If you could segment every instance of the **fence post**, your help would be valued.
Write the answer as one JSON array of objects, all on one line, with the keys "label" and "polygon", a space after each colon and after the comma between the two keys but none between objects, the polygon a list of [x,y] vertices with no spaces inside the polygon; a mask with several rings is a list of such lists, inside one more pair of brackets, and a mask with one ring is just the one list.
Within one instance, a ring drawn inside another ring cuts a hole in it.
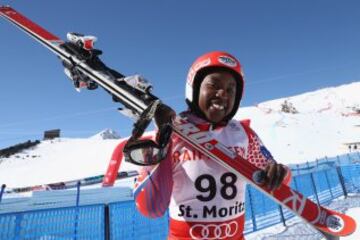
[{"label": "fence post", "polygon": [[248,194],[250,203],[251,215],[253,226],[253,231],[255,232],[257,230],[256,219],[254,212],[254,209],[252,197],[250,190],[250,186],[248,186],[246,187]]},{"label": "fence post", "polygon": [[77,238],[77,237],[78,231],[77,233],[78,227],[79,211],[80,192],[80,187],[81,183],[79,180],[77,183],[77,188],[76,203],[75,216],[74,239],[76,240]]},{"label": "fence post", "polygon": [[104,209],[105,223],[104,222],[105,228],[105,240],[110,240],[110,216],[109,205],[106,204]]},{"label": "fence post", "polygon": [[2,197],[4,193],[6,186],[6,184],[2,184],[0,192],[0,204],[2,200]]},{"label": "fence post", "polygon": [[347,155],[348,160],[348,164],[352,164],[352,162],[349,152]]},{"label": "fence post", "polygon": [[344,179],[342,174],[341,167],[337,166],[339,167],[336,167],[336,170],[339,178],[340,184],[342,188],[344,195],[345,198],[347,198],[347,192]]},{"label": "fence post", "polygon": [[299,164],[295,165],[297,166],[297,173],[299,176],[300,173]]},{"label": "fence post", "polygon": [[281,205],[277,205],[279,206],[279,210],[282,222],[284,227],[286,227],[286,223],[284,215],[282,206]]},{"label": "fence post", "polygon": [[297,179],[296,176],[291,180],[294,182],[295,190],[298,191],[299,191],[298,188],[297,180],[295,179]]},{"label": "fence post", "polygon": [[327,172],[329,171],[327,170],[324,171],[326,180],[328,187],[331,197],[331,199],[334,199],[330,183]]},{"label": "fence post", "polygon": [[6,184],[2,184],[1,186],[0,195],[0,205],[1,203],[3,194],[5,190],[6,186]]},{"label": "fence post", "polygon": [[316,200],[318,205],[320,205],[320,202],[318,196],[316,187],[313,175],[313,173],[310,173],[310,177],[311,179],[312,185]]},{"label": "fence post", "polygon": [[13,240],[20,240],[22,236],[21,235],[21,225],[23,217],[23,213],[16,213],[15,222],[15,239]]},{"label": "fence post", "polygon": [[339,167],[341,165],[339,156],[338,155],[336,156]]},{"label": "fence post", "polygon": [[325,156],[325,160],[327,164],[327,168],[330,168],[329,161],[327,156]]}]

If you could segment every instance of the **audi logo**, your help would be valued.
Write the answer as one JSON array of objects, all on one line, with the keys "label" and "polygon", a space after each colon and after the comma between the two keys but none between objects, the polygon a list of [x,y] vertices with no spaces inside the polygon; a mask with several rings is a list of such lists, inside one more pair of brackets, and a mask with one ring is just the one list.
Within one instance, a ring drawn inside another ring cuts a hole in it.
[{"label": "audi logo", "polygon": [[189,231],[189,233],[192,239],[204,239],[213,240],[224,239],[235,236],[235,235],[238,231],[238,224],[236,221],[232,221],[228,223],[216,224],[196,224],[191,227]]}]

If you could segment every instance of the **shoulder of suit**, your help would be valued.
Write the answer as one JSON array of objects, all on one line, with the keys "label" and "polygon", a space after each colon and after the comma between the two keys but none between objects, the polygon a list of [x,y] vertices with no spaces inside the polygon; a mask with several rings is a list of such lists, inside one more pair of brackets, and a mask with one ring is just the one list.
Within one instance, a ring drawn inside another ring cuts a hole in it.
[{"label": "shoulder of suit", "polygon": [[240,120],[239,123],[243,126],[249,128],[250,128],[251,122],[251,120],[249,119],[242,119],[244,120]]}]

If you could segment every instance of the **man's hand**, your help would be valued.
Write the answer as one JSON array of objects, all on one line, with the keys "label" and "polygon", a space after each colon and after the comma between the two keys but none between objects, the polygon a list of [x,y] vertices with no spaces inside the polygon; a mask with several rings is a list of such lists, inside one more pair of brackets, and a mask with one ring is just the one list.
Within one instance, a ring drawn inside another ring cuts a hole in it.
[{"label": "man's hand", "polygon": [[271,190],[269,191],[273,191],[275,190],[280,186],[286,175],[288,170],[287,169],[284,165],[276,163],[270,163],[264,170],[264,184]]},{"label": "man's hand", "polygon": [[173,121],[176,115],[175,111],[173,109],[166,105],[162,104],[160,104],[156,110],[154,118],[155,118],[155,121],[158,128],[156,139],[157,142],[161,148],[165,148],[168,144],[169,143],[172,132],[172,128],[170,125]]},{"label": "man's hand", "polygon": [[175,111],[171,108],[168,106],[164,104],[162,104],[156,109],[155,116],[155,122],[158,127],[159,128],[160,128],[164,125],[172,122],[174,119],[176,115]]}]

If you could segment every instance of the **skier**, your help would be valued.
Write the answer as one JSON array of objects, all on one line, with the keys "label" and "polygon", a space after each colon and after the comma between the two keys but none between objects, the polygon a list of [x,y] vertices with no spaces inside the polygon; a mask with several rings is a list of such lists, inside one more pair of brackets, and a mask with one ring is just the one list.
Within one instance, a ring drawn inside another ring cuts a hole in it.
[{"label": "skier", "polygon": [[[243,235],[245,216],[245,183],[237,172],[230,172],[222,166],[206,157],[186,143],[173,135],[167,147],[167,153],[164,160],[157,165],[142,167],[134,189],[134,195],[137,208],[143,215],[154,218],[162,216],[169,207],[170,221],[168,239],[244,239]],[[264,170],[263,183],[271,190],[276,189],[282,181],[289,182],[291,177],[289,169],[283,165],[276,163],[257,135],[250,127],[249,121],[240,122],[232,119],[238,108],[243,95],[244,79],[241,66],[238,60],[227,52],[214,51],[201,56],[193,63],[188,74],[186,85],[186,99],[189,109],[181,114],[203,131],[207,132],[237,154]],[[155,120],[158,126],[170,121],[174,118],[175,112],[166,106],[156,111]]]},{"label": "skier", "polygon": [[[152,218],[161,217],[169,208],[170,216],[170,223],[168,236],[169,240],[198,239],[245,239],[243,234],[245,218],[245,182],[237,172],[230,172],[224,167],[205,156],[175,135],[173,135],[161,155],[166,157],[158,164],[142,167],[134,189],[134,195],[137,208],[144,215]],[[189,71],[186,84],[186,99],[189,109],[179,114],[200,129],[224,144],[231,150],[240,156],[263,170],[262,183],[272,191],[279,187],[282,182],[289,184],[291,177],[291,172],[286,166],[277,163],[263,144],[255,132],[251,129],[249,120],[237,121],[232,119],[239,107],[244,88],[244,79],[240,63],[236,58],[225,52],[215,51],[203,55],[194,62]],[[160,128],[174,119],[175,113],[171,108],[165,105],[161,105],[155,114],[156,125]],[[143,155],[144,163],[153,162],[144,148],[138,156]],[[70,75],[70,79],[81,79],[82,76],[75,71]],[[338,239],[340,238],[323,233],[327,239]],[[159,134],[144,137],[159,140]],[[125,142],[121,142],[117,150],[125,146]]]}]

